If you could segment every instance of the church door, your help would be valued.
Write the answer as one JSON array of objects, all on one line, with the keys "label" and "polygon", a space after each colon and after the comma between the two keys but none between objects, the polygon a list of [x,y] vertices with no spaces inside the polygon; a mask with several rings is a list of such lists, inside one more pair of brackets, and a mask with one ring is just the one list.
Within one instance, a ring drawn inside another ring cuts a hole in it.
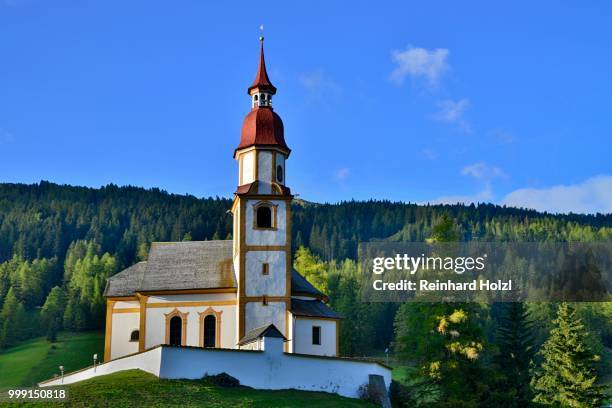
[{"label": "church door", "polygon": [[182,342],[182,319],[178,316],[173,316],[170,321],[170,330],[169,341],[170,345],[180,346]]},{"label": "church door", "polygon": [[216,319],[214,315],[207,315],[204,320],[204,347],[216,347]]}]

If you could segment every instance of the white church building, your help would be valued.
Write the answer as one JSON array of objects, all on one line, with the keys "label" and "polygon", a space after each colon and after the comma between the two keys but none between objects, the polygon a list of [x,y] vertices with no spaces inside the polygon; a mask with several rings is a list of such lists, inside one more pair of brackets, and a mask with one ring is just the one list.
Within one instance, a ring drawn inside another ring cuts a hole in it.
[{"label": "white church building", "polygon": [[233,349],[259,347],[254,335],[272,323],[286,339],[285,352],[332,356],[338,355],[339,316],[325,303],[329,300],[292,268],[291,247],[291,191],[286,185],[286,163],[291,151],[285,141],[282,119],[272,109],[272,99],[277,90],[269,80],[265,65],[262,42],[259,65],[255,80],[248,90],[251,100],[251,110],[244,119],[240,142],[233,155],[238,165],[238,185],[231,210],[233,217],[233,241],[169,242],[152,242],[147,261],[138,263],[110,277],[105,292],[107,303],[105,361],[148,349],[160,344]]},{"label": "white church building", "polygon": [[[139,368],[165,378],[200,378],[204,373],[227,372],[241,380],[243,384],[259,388],[297,388],[332,392],[355,397],[359,386],[367,382],[370,374],[382,376],[388,388],[390,381],[390,369],[378,363],[338,357],[340,316],[327,305],[329,299],[292,268],[291,237],[291,204],[293,197],[286,183],[286,164],[291,152],[285,141],[282,119],[273,111],[272,100],[276,92],[267,74],[261,37],[260,60],[255,80],[248,90],[252,107],[243,122],[240,141],[233,154],[238,166],[238,185],[231,210],[233,217],[233,240],[169,242],[152,242],[147,261],[137,263],[111,277],[105,289],[107,304],[104,364],[89,374],[98,375],[124,369]],[[86,370],[64,377],[61,382],[72,382],[91,377]],[[40,385],[58,385],[57,378]],[[251,378],[254,369],[258,374]],[[272,355],[251,354],[259,352]]]}]

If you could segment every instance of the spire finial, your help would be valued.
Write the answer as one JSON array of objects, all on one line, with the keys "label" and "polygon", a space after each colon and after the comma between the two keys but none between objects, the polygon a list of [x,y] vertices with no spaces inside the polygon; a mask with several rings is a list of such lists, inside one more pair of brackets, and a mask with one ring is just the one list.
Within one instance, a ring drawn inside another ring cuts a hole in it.
[{"label": "spire finial", "polygon": [[264,40],[264,36],[263,34],[264,30],[264,26],[262,23],[259,28],[260,32],[260,36],[259,38],[260,42],[264,43],[263,42]]},{"label": "spire finial", "polygon": [[266,66],[264,56],[264,47],[263,40],[264,42],[263,31],[263,23],[260,27],[261,34],[260,39],[260,50],[259,63],[257,71],[256,77],[253,83],[248,89],[249,96],[253,89],[266,90],[271,94],[275,94],[276,89],[271,83],[268,77],[266,70]]}]

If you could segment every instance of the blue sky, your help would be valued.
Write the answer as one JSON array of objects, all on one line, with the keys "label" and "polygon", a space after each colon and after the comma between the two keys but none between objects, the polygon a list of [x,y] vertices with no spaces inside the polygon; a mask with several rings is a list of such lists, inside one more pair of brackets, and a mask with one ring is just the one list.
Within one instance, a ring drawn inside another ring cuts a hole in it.
[{"label": "blue sky", "polygon": [[237,170],[231,154],[238,143],[241,124],[251,105],[245,90],[255,75],[258,53],[258,26],[265,24],[267,69],[278,90],[274,107],[284,120],[286,141],[293,150],[287,169],[287,182],[301,198],[318,202],[373,198],[420,202],[487,201],[564,212],[612,212],[612,24],[612,3],[605,1],[342,2],[338,1],[283,2],[125,1],[0,0],[0,181],[32,183],[42,180],[79,185],[129,184],[203,196],[231,196],[236,186]]}]

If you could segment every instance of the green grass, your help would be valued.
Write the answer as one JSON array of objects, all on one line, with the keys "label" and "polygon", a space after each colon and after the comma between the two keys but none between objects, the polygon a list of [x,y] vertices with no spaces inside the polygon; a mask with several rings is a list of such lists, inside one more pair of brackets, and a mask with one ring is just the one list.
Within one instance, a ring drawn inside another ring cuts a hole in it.
[{"label": "green grass", "polygon": [[412,381],[410,377],[417,371],[414,367],[406,366],[394,366],[392,372],[392,379],[398,382],[407,385],[411,385]]},{"label": "green grass", "polygon": [[71,372],[92,364],[92,357],[94,353],[98,354],[99,358],[103,358],[104,338],[103,332],[86,332],[84,333],[60,333],[57,343],[50,343],[43,337],[30,340],[11,348],[0,354],[0,388],[19,386],[34,386],[37,382],[50,378],[59,372],[58,367],[63,364],[66,372]]},{"label": "green grass", "polygon": [[234,408],[253,407],[279,408],[284,407],[330,407],[375,407],[374,405],[364,401],[346,398],[334,394],[291,390],[271,391],[250,389],[246,387],[226,388],[215,386],[196,380],[162,380],[150,374],[137,370],[129,370],[95,378],[67,386],[70,401],[63,403],[29,403],[24,406],[41,407],[144,407],[200,407],[215,408],[230,407]]},{"label": "green grass", "polygon": [[17,346],[11,348],[0,354],[0,388],[22,385],[30,370],[44,359],[49,351],[50,347],[50,343],[43,338],[40,338],[27,341]]}]

